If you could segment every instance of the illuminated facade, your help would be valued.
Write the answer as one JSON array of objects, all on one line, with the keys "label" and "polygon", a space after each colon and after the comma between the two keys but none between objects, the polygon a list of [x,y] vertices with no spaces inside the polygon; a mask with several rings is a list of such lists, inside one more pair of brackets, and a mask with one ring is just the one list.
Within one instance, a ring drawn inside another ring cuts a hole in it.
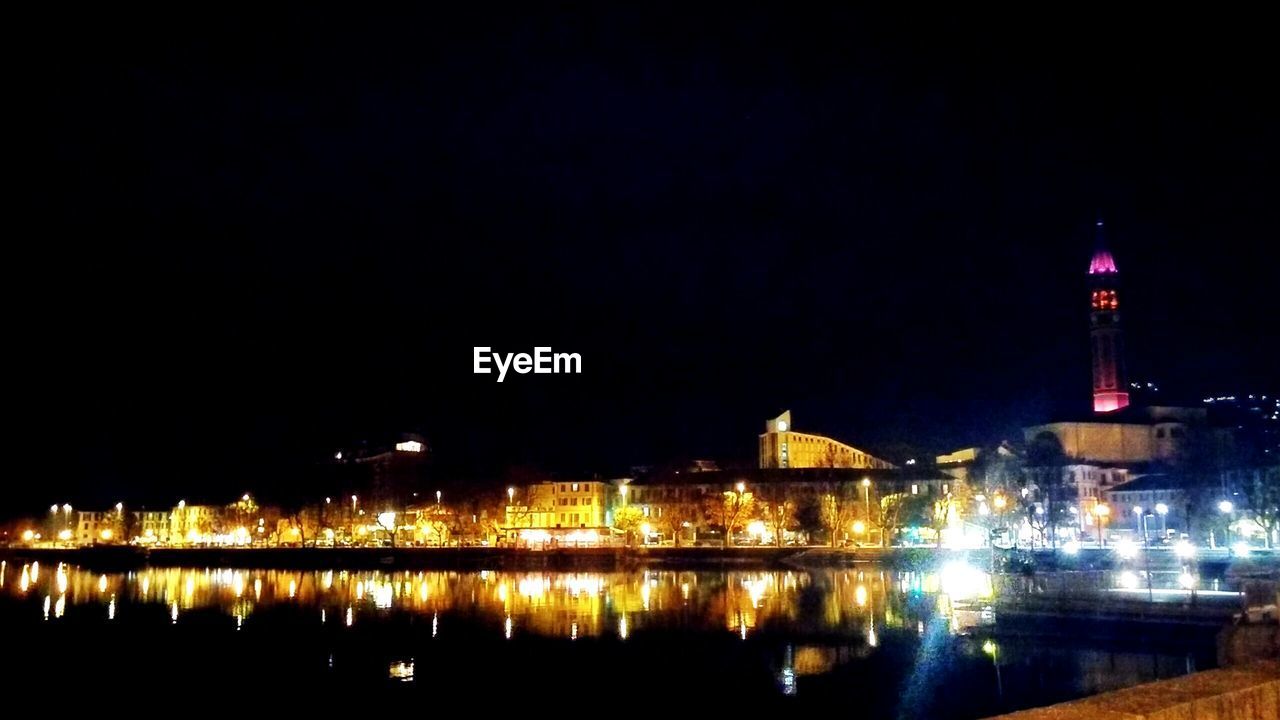
[{"label": "illuminated facade", "polygon": [[1215,445],[1229,440],[1223,433],[1206,427],[1208,415],[1202,408],[1159,407],[1134,408],[1106,420],[1056,422],[1024,428],[1026,442],[1050,436],[1060,444],[1066,458],[1091,461],[1095,464],[1127,464],[1159,462],[1175,463],[1185,452],[1193,434],[1208,432]]},{"label": "illuminated facade", "polygon": [[173,544],[208,544],[219,528],[222,510],[219,506],[205,505],[191,505],[181,503],[170,511],[169,539]]},{"label": "illuminated facade", "polygon": [[1096,224],[1098,248],[1092,258],[1088,271],[1090,291],[1090,334],[1091,342],[1093,410],[1097,413],[1111,412],[1127,407],[1130,401],[1125,373],[1123,337],[1120,322],[1118,287],[1119,275],[1114,259],[1103,243],[1103,223],[1100,219]]},{"label": "illuminated facade", "polygon": [[790,411],[786,411],[776,418],[766,421],[766,431],[759,436],[759,465],[760,469],[785,468],[842,468],[865,469],[893,469],[892,464],[874,457],[861,450],[829,438],[811,434],[795,432],[792,428]]},{"label": "illuminated facade", "polygon": [[517,499],[513,493],[507,506],[503,526],[507,531],[515,531],[525,540],[545,541],[553,538],[586,541],[592,541],[609,536],[611,500],[615,491],[611,483],[604,481],[569,482],[561,481],[547,481],[528,485],[523,490],[523,497]]}]

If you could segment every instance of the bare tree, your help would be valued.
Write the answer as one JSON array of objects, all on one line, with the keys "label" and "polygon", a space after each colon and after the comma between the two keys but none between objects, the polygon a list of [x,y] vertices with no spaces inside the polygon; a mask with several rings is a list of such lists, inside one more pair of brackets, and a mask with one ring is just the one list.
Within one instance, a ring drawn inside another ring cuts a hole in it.
[{"label": "bare tree", "polygon": [[838,539],[843,532],[847,532],[850,528],[857,510],[857,503],[850,495],[845,488],[840,488],[835,492],[822,495],[820,507],[822,523],[829,533],[830,547],[836,547]]},{"label": "bare tree", "polygon": [[1252,477],[1243,483],[1242,489],[1254,521],[1262,528],[1266,535],[1265,544],[1267,548],[1273,547],[1275,533],[1280,521],[1280,467],[1272,467],[1255,470],[1251,473]]},{"label": "bare tree", "polygon": [[750,518],[754,511],[755,501],[753,494],[740,489],[724,491],[721,495],[710,495],[706,500],[706,513],[713,523],[720,525],[724,531],[724,543],[726,547],[732,544],[732,537],[736,528]]},{"label": "bare tree", "polygon": [[671,501],[657,506],[658,515],[657,519],[659,528],[665,533],[671,534],[675,547],[680,547],[680,540],[686,526],[695,526],[701,518],[701,513],[696,503],[679,501]]}]

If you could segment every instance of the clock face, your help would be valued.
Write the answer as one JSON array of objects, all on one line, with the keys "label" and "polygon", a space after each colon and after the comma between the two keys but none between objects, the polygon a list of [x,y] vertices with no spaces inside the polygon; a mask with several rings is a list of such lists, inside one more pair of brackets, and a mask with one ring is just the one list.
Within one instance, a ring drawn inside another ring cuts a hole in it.
[{"label": "clock face", "polygon": [[778,432],[785,432],[787,429],[787,425],[786,421],[779,421],[777,425]]}]

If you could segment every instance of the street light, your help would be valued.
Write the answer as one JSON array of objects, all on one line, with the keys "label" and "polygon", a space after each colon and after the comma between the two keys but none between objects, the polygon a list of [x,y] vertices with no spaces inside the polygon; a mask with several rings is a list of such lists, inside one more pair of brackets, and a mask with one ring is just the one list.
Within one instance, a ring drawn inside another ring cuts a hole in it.
[{"label": "street light", "polygon": [[1168,505],[1164,503],[1158,503],[1155,508],[1157,513],[1161,518],[1162,540],[1167,537],[1167,522],[1166,517],[1168,513],[1169,509]]},{"label": "street light", "polygon": [[741,495],[745,490],[745,482],[739,481],[736,485],[736,491]]},{"label": "street light", "polygon": [[1221,513],[1228,516],[1226,528],[1226,545],[1230,547],[1230,534],[1231,530],[1230,525],[1230,514],[1234,511],[1234,506],[1232,502],[1228,500],[1223,500],[1218,503],[1218,508]]},{"label": "street light", "polygon": [[869,499],[869,490],[871,483],[870,479],[865,476],[862,480],[862,484],[864,491],[864,497],[866,517],[869,523],[870,518]]},{"label": "street light", "polygon": [[509,500],[509,504],[513,504],[513,501],[515,489],[512,485],[507,488],[507,492]]},{"label": "street light", "polygon": [[1134,528],[1143,534],[1143,544],[1147,544],[1147,535],[1145,523],[1145,516],[1144,509],[1140,506],[1135,506],[1134,509],[1136,523]]},{"label": "street light", "polygon": [[437,504],[438,508],[439,507],[441,503],[442,493],[439,489],[436,492]]},{"label": "street light", "polygon": [[1098,542],[1100,548],[1104,546],[1103,531],[1103,524],[1110,511],[1108,506],[1099,502],[1093,509],[1093,513],[1097,519],[1098,535]]}]

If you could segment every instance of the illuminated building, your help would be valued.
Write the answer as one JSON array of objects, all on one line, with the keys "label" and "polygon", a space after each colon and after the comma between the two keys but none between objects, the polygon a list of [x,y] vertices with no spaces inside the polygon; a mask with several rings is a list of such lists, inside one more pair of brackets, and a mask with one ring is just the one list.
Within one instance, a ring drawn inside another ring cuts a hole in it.
[{"label": "illuminated building", "polygon": [[774,468],[829,468],[892,469],[892,464],[874,457],[863,451],[827,437],[794,431],[789,410],[776,418],[766,421],[766,431],[759,436],[759,467],[763,469]]},{"label": "illuminated building", "polygon": [[1093,410],[1097,413],[1106,413],[1125,408],[1130,401],[1125,373],[1124,350],[1119,308],[1119,273],[1113,257],[1103,242],[1103,221],[1097,220],[1097,247],[1088,268],[1090,295],[1090,331],[1093,385]]},{"label": "illuminated building", "polygon": [[165,543],[169,542],[170,520],[170,514],[163,511],[138,511],[134,513],[137,522],[135,530],[137,537],[143,538],[145,542],[154,542]]},{"label": "illuminated building", "polygon": [[414,434],[401,434],[393,440],[374,445],[364,444],[335,452],[332,465],[335,473],[326,492],[336,495],[346,495],[354,491],[364,500],[381,508],[401,508],[413,502],[416,493],[433,487],[428,478],[429,449],[424,437]]},{"label": "illuminated building", "polygon": [[169,537],[171,544],[209,544],[220,523],[222,512],[222,507],[210,505],[193,505],[181,502],[170,511]]},{"label": "illuminated building", "polygon": [[74,541],[80,545],[92,545],[102,541],[101,534],[103,530],[111,530],[114,534],[116,526],[116,515],[114,511],[77,511],[77,520],[73,533]]},{"label": "illuminated building", "polygon": [[605,481],[546,481],[529,485],[521,489],[521,497],[516,498],[513,491],[507,504],[503,526],[509,535],[517,534],[525,539],[564,539],[590,541],[593,533],[596,539],[609,536],[610,515],[613,484]]},{"label": "illuminated building", "polygon": [[1207,413],[1203,408],[1160,407],[1130,407],[1102,418],[1053,422],[1023,429],[1027,442],[1051,437],[1059,443],[1066,457],[1098,464],[1125,464],[1159,462],[1176,463],[1197,434],[1208,433],[1219,444],[1228,440],[1223,433],[1207,427]]}]

